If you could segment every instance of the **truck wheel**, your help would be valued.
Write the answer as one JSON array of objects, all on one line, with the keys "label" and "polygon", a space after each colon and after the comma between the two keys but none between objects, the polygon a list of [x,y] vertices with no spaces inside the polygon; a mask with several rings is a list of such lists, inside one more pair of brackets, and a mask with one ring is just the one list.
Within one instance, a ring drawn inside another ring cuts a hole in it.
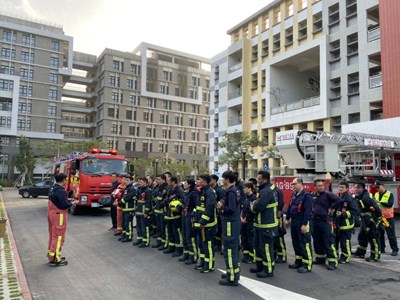
[{"label": "truck wheel", "polygon": [[28,191],[24,191],[22,194],[22,197],[25,198],[29,198],[30,197],[30,193]]},{"label": "truck wheel", "polygon": [[75,204],[71,206],[70,210],[70,214],[73,215],[77,215],[79,211],[79,209],[78,205],[75,205]]}]

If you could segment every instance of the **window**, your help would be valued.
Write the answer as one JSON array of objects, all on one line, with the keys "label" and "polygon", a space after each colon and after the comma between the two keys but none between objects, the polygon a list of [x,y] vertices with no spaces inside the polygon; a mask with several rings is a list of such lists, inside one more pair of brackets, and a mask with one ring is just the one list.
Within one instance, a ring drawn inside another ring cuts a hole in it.
[{"label": "window", "polygon": [[143,121],[148,122],[150,121],[150,113],[148,112],[143,112]]},{"label": "window", "polygon": [[20,85],[20,95],[23,96],[27,96],[31,97],[32,95],[32,86]]},{"label": "window", "polygon": [[163,80],[168,81],[172,81],[172,72],[168,71],[163,71]]},{"label": "window", "polygon": [[307,0],[299,0],[299,8],[300,10],[306,8],[307,6]]},{"label": "window", "polygon": [[50,73],[49,76],[49,82],[53,84],[58,84],[58,74],[52,73]]},{"label": "window", "polygon": [[33,52],[21,51],[21,61],[30,63],[34,63],[34,54]]},{"label": "window", "polygon": [[127,88],[132,89],[133,89],[134,84],[133,86],[133,80],[131,79],[127,79]]},{"label": "window", "polygon": [[168,139],[168,129],[162,129],[161,134],[162,138],[166,139],[167,137]]},{"label": "window", "polygon": [[169,94],[169,87],[161,84],[160,87],[160,94]]},{"label": "window", "polygon": [[175,96],[180,96],[180,89],[177,87],[175,87]]},{"label": "window", "polygon": [[175,153],[179,153],[179,147],[180,149],[179,145],[174,145],[173,152]]},{"label": "window", "polygon": [[22,37],[22,41],[21,41],[23,45],[31,46],[35,46],[35,37],[30,35],[23,35]]},{"label": "window", "polygon": [[180,117],[179,116],[175,116],[174,119],[174,124],[176,125],[180,125]]},{"label": "window", "polygon": [[142,145],[142,151],[145,152],[149,152],[149,143],[143,142]]},{"label": "window", "polygon": [[0,137],[0,145],[3,146],[10,146],[10,137],[9,137],[4,136]]},{"label": "window", "polygon": [[117,118],[118,120],[119,116],[119,112],[118,108],[110,108],[109,106],[108,111],[108,117],[113,118]]},{"label": "window", "polygon": [[18,119],[17,122],[17,130],[30,131],[31,126],[31,122],[32,121],[23,119]]},{"label": "window", "polygon": [[177,133],[177,139],[182,140],[183,138],[183,132],[180,130],[178,130]]},{"label": "window", "polygon": [[269,18],[267,17],[263,17],[263,21],[262,22],[263,30],[269,29],[270,25]]},{"label": "window", "polygon": [[56,122],[52,120],[50,121],[48,121],[47,126],[47,132],[51,133],[55,133],[56,131]]},{"label": "window", "polygon": [[20,75],[22,79],[27,80],[33,80],[33,69],[31,69],[21,68],[20,71]]},{"label": "window", "polygon": [[13,66],[5,65],[1,65],[0,68],[0,73],[14,75],[15,71],[15,67]]},{"label": "window", "polygon": [[162,109],[167,110],[168,108],[168,101],[167,100],[163,100],[162,105]]},{"label": "window", "polygon": [[0,79],[0,90],[11,91],[13,91],[13,81]]},{"label": "window", "polygon": [[111,86],[115,86],[119,87],[119,77],[113,76],[109,76],[109,83]]},{"label": "window", "polygon": [[293,15],[293,2],[291,1],[287,3],[286,4],[286,17],[294,16]]},{"label": "window", "polygon": [[118,61],[114,60],[113,61],[112,66],[113,70],[118,71],[124,72],[123,71],[123,62]]},{"label": "window", "polygon": [[281,21],[281,14],[280,7],[276,8],[278,9],[274,9],[274,24],[280,23]]},{"label": "window", "polygon": [[56,68],[60,67],[59,66],[59,59],[56,57],[50,57],[50,66]]},{"label": "window", "polygon": [[207,125],[208,123],[206,119],[201,120],[203,121],[203,128],[207,128]]},{"label": "window", "polygon": [[194,120],[191,116],[188,120],[189,127],[190,126],[192,127],[196,125],[194,125]]},{"label": "window", "polygon": [[31,114],[32,108],[32,104],[30,103],[23,102],[19,102],[18,105],[18,112],[22,114]]},{"label": "window", "polygon": [[196,140],[196,132],[191,132],[191,140],[194,141]]},{"label": "window", "polygon": [[200,78],[196,77],[193,76],[192,79],[192,85],[195,86],[199,86],[200,84]]},{"label": "window", "polygon": [[8,48],[2,48],[1,56],[2,58],[15,60],[16,56],[16,52],[15,49],[12,50]]},{"label": "window", "polygon": [[131,73],[135,75],[140,75],[140,66],[135,64],[131,64]]},{"label": "window", "polygon": [[0,127],[10,128],[11,126],[11,117],[9,117],[1,116],[0,119]]},{"label": "window", "polygon": [[3,32],[3,41],[16,43],[16,39],[17,37],[16,32],[4,31]]},{"label": "window", "polygon": [[207,133],[205,133],[205,141],[208,142],[209,140],[209,134]]},{"label": "window", "polygon": [[59,52],[60,50],[60,43],[57,41],[52,41],[51,44],[51,49],[52,51]]},{"label": "window", "polygon": [[133,116],[132,111],[133,110],[127,110],[126,113],[126,119],[127,119],[131,120],[132,118],[132,114]]},{"label": "window", "polygon": [[57,98],[58,94],[56,89],[49,89],[48,95],[48,99],[53,100],[57,100]]},{"label": "window", "polygon": [[114,124],[112,124],[111,129],[111,133],[113,134],[117,134],[121,135],[122,133],[122,125]]},{"label": "window", "polygon": [[140,97],[135,95],[130,95],[129,100],[130,98],[130,104],[140,106]]},{"label": "window", "polygon": [[48,108],[48,116],[56,116],[56,113],[57,109],[56,105],[49,105]]},{"label": "window", "polygon": [[152,128],[146,128],[146,137],[152,137]]},{"label": "window", "polygon": [[153,107],[154,103],[154,99],[152,98],[147,98],[147,107]]},{"label": "window", "polygon": [[207,79],[205,81],[205,87],[208,88],[210,87],[210,81],[211,80]]},{"label": "window", "polygon": [[183,111],[183,103],[179,103],[181,102],[177,103],[177,110],[179,111]]}]

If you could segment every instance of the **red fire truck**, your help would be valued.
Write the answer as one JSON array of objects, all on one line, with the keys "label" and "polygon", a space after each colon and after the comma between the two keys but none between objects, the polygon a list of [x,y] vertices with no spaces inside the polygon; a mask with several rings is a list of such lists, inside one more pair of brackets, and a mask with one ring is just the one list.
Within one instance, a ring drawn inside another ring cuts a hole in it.
[{"label": "red fire truck", "polygon": [[72,152],[67,158],[58,160],[53,163],[54,169],[54,174],[63,173],[67,175],[68,182],[65,188],[67,192],[68,198],[79,201],[79,203],[71,207],[71,214],[77,214],[79,207],[83,206],[96,208],[102,205],[97,201],[102,197],[109,195],[111,187],[111,174],[115,172],[120,175],[133,171],[133,166],[129,165],[125,157],[117,155],[117,150],[91,149],[90,153],[80,152]]}]

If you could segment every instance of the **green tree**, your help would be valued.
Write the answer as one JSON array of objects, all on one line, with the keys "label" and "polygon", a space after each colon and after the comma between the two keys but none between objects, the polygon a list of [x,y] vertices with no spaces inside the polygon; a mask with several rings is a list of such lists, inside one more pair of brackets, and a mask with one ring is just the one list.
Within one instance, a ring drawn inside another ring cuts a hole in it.
[{"label": "green tree", "polygon": [[36,161],[34,157],[34,154],[31,146],[28,139],[24,136],[20,136],[19,141],[19,152],[16,157],[15,162],[15,166],[18,171],[19,171],[21,178],[21,183],[22,185],[25,180],[28,180],[31,184],[32,182],[33,170],[34,170]]},{"label": "green tree", "polygon": [[244,149],[246,152],[245,156],[246,160],[251,159],[254,152],[252,149],[259,146],[262,146],[262,142],[257,133],[253,132],[239,132],[237,131],[233,133],[226,133],[222,141],[218,143],[218,148],[223,150],[223,154],[219,156],[219,164],[228,164],[229,167],[237,170],[240,162],[243,158],[243,154],[242,150]]}]

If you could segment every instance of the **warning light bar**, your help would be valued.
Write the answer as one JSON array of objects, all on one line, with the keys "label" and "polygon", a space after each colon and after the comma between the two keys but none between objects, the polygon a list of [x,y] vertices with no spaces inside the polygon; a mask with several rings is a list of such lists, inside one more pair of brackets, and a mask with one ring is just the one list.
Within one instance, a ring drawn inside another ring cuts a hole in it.
[{"label": "warning light bar", "polygon": [[95,154],[104,153],[113,155],[117,155],[118,154],[118,150],[112,149],[104,149],[92,148],[90,151],[90,153]]}]

